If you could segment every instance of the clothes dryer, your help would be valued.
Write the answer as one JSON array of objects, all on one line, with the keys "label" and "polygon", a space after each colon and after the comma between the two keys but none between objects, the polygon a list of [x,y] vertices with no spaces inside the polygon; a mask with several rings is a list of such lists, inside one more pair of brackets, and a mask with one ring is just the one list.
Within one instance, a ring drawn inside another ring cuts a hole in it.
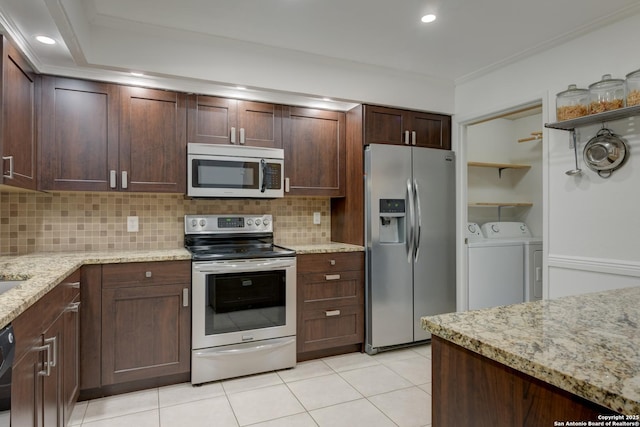
[{"label": "clothes dryer", "polygon": [[469,223],[467,229],[468,263],[468,306],[470,310],[486,308],[523,302],[525,297],[524,292],[524,266],[523,245],[522,241],[495,239],[487,239],[477,223]]}]

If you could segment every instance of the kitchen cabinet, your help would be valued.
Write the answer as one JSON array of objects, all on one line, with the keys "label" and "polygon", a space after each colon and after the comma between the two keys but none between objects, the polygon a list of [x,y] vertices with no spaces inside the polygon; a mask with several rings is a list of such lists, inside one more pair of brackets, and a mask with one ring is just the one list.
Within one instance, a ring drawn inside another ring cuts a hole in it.
[{"label": "kitchen cabinet", "polygon": [[78,319],[80,284],[80,272],[76,271],[13,321],[14,330],[16,338],[16,357],[12,374],[12,406],[11,410],[12,426],[16,427],[29,426],[66,426],[69,420],[78,395],[78,365],[79,357],[78,350],[79,324]]},{"label": "kitchen cabinet", "polygon": [[408,145],[441,149],[451,150],[451,117],[446,115],[369,105],[364,105],[364,144],[379,143],[399,145]]},{"label": "kitchen cabinet", "polygon": [[[136,192],[156,192],[183,193],[187,190],[185,186],[186,172],[186,95],[169,91],[123,86],[121,90],[119,157],[119,189]],[[110,188],[114,188],[113,181]]]},{"label": "kitchen cabinet", "polygon": [[289,107],[285,113],[284,124],[285,180],[285,189],[286,195],[320,196],[329,197],[345,197],[346,158],[345,125],[345,114],[341,112],[293,107]]},{"label": "kitchen cabinet", "polygon": [[2,106],[2,123],[0,137],[1,171],[0,184],[35,190],[37,185],[37,105],[39,101],[40,85],[39,76],[35,75],[30,65],[13,44],[5,37],[0,36],[2,40],[2,84],[1,88]]},{"label": "kitchen cabinet", "polygon": [[194,143],[231,144],[277,148],[282,148],[282,118],[283,106],[259,102],[239,100],[201,95],[190,95],[188,102],[188,141]]},{"label": "kitchen cabinet", "polygon": [[364,254],[360,252],[311,254],[298,255],[297,260],[298,267],[297,274],[297,357],[299,361],[360,350],[364,341]]},{"label": "kitchen cabinet", "polygon": [[159,377],[190,373],[190,340],[191,318],[190,299],[190,280],[191,266],[189,261],[167,261],[163,262],[112,264],[102,265],[101,354],[101,387],[144,380],[154,380]]},{"label": "kitchen cabinet", "polygon": [[575,395],[438,337],[432,336],[433,412],[432,424],[445,427],[452,426],[529,426],[533,427],[559,425],[558,421],[565,420],[597,421],[599,415],[610,414],[612,411]]},{"label": "kitchen cabinet", "polygon": [[91,81],[45,76],[43,80],[42,99],[42,142],[40,146],[40,189],[62,191],[74,190],[90,191],[185,192],[186,114],[186,99],[184,94],[159,90],[129,87]]}]

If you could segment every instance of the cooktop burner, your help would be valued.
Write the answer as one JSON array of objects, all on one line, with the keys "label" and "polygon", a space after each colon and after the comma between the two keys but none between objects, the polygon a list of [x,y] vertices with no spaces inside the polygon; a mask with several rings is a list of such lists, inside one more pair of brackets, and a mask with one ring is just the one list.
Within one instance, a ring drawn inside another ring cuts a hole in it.
[{"label": "cooktop burner", "polygon": [[295,256],[295,251],[278,246],[273,244],[272,215],[204,215],[199,216],[193,215],[185,215],[185,248],[191,252],[193,261],[261,258],[284,257]]}]

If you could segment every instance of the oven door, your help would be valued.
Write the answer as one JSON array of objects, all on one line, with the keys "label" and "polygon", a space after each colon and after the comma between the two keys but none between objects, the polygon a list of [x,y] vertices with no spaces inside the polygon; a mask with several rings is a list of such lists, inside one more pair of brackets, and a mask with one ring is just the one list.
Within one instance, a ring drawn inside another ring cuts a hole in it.
[{"label": "oven door", "polygon": [[192,263],[192,347],[198,349],[296,335],[296,262],[295,257],[257,259],[214,261],[200,261]]}]

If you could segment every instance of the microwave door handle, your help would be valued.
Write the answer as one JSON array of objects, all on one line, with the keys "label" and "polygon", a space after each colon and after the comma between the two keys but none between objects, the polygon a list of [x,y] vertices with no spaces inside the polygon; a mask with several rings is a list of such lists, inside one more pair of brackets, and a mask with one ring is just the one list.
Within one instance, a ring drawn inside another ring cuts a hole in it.
[{"label": "microwave door handle", "polygon": [[261,159],[260,164],[261,162],[261,183],[260,190],[262,194],[266,191],[266,183],[267,163],[265,159]]}]

